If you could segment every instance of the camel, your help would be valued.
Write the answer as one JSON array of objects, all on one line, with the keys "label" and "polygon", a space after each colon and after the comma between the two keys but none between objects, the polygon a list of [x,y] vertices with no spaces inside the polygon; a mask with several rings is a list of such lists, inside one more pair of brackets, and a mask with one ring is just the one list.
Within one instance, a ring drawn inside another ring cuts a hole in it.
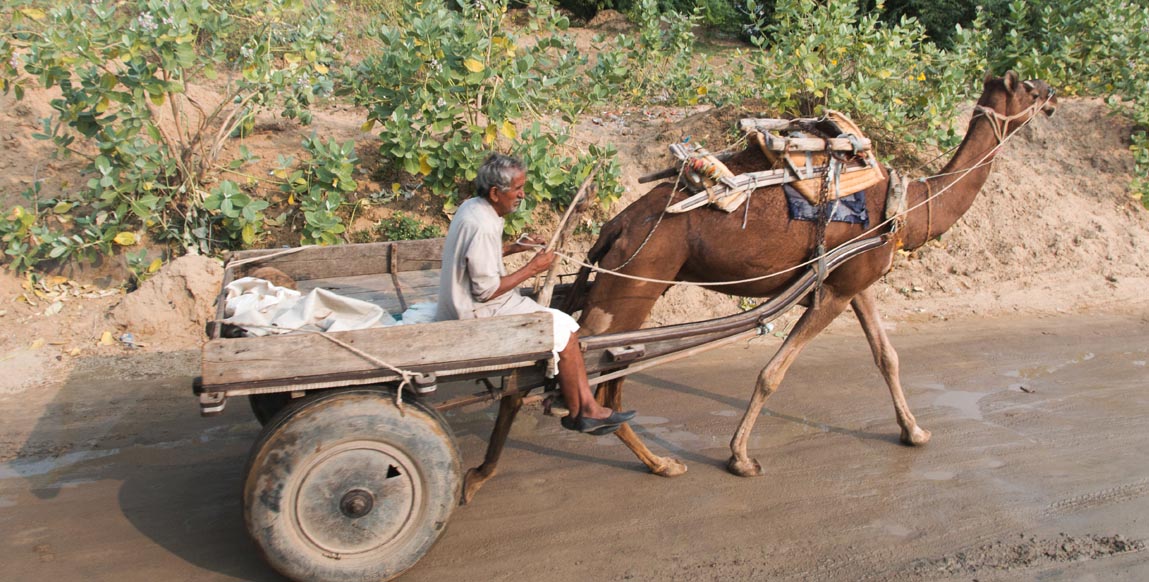
[{"label": "camel", "polygon": [[[881,324],[872,285],[890,270],[897,249],[913,250],[945,232],[969,209],[991,171],[991,161],[1003,139],[1040,112],[1051,116],[1057,104],[1052,90],[1044,81],[1023,81],[1011,70],[1001,77],[987,76],[963,142],[938,176],[909,183],[907,193],[908,211],[887,244],[858,255],[827,275],[819,292],[808,295],[808,306],[780,347],[759,374],[747,408],[732,439],[728,470],[738,476],[762,476],[762,466],[746,452],[749,436],[767,399],[778,389],[788,369],[805,346],[849,306],[853,308],[892,397],[902,444],[916,446],[927,444],[932,434],[919,426],[907,404],[899,378],[899,358]],[[730,214],[708,207],[681,214],[664,214],[669,198],[682,199],[673,182],[660,183],[606,224],[588,255],[590,263],[629,275],[664,281],[718,282],[735,281],[784,270],[809,260],[817,243],[816,223],[790,220],[781,186],[762,187],[751,195],[744,219],[742,209]],[[639,329],[669,284],[634,280],[600,273],[584,298],[580,322],[583,336]],[[615,433],[653,473],[669,477],[684,473],[687,467],[677,459],[655,456],[628,425]],[[750,297],[770,297],[785,289],[798,273],[715,289],[727,294]],[[725,163],[734,174],[769,169],[769,163],[758,147],[747,147]],[[885,211],[889,172],[882,167],[883,180],[865,191],[870,221],[879,222]],[[831,249],[856,237],[866,230],[862,225],[831,222],[824,229],[825,248]],[[606,406],[621,410],[621,378],[600,384],[597,398]]]}]

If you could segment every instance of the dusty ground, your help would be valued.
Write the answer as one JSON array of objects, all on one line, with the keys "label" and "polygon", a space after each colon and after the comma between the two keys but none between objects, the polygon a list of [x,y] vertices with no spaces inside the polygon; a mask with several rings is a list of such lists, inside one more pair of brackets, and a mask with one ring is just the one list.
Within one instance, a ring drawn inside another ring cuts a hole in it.
[{"label": "dusty ground", "polygon": [[[765,338],[634,376],[627,400],[640,411],[636,429],[657,453],[675,455],[690,466],[689,473],[671,480],[650,475],[616,439],[571,434],[534,408],[526,409],[514,427],[499,473],[468,506],[456,509],[441,541],[402,580],[1017,580],[1145,580],[1149,575],[1149,435],[1143,428],[1149,405],[1144,381],[1149,352],[1149,309],[1117,315],[1006,316],[975,321],[900,323],[890,330],[900,350],[908,399],[921,424],[934,432],[933,442],[920,450],[900,446],[888,396],[857,327],[836,330],[816,340],[793,367],[781,391],[771,399],[749,445],[767,472],[762,479],[739,479],[723,471],[729,437],[742,412],[753,375],[780,340]],[[197,353],[142,353],[127,375],[120,358],[88,356],[58,386],[0,398],[0,430],[12,456],[0,465],[0,557],[6,580],[185,581],[280,580],[260,560],[243,530],[239,497],[244,461],[259,428],[239,401],[216,418],[198,418],[188,391]],[[480,460],[494,409],[479,407],[450,415],[466,467]]]}]

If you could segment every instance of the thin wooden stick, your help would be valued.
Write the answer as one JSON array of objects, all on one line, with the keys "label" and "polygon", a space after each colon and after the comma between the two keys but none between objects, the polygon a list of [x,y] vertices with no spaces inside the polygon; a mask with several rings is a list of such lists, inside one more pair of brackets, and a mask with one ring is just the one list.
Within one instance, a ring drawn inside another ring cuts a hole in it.
[{"label": "thin wooden stick", "polygon": [[[574,215],[583,213],[589,205],[590,196],[584,196],[593,190],[593,180],[600,166],[597,162],[591,170],[572,200],[570,205],[561,220],[555,232],[545,248],[545,252],[550,252],[563,242],[574,228],[575,222],[571,219]],[[536,279],[537,302],[544,307],[549,307],[553,292],[554,286],[557,280],[556,273],[559,266],[559,261],[555,261],[548,270],[540,292]]]}]

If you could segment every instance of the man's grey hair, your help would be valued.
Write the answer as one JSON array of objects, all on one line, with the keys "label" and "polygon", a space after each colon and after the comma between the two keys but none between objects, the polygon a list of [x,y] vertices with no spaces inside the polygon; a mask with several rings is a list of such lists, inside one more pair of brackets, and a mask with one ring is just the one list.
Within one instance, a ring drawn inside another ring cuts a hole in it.
[{"label": "man's grey hair", "polygon": [[491,187],[496,187],[501,191],[509,188],[513,180],[519,173],[523,173],[526,169],[524,163],[517,158],[498,153],[492,153],[483,163],[478,170],[474,181],[475,195],[481,197],[488,197]]}]

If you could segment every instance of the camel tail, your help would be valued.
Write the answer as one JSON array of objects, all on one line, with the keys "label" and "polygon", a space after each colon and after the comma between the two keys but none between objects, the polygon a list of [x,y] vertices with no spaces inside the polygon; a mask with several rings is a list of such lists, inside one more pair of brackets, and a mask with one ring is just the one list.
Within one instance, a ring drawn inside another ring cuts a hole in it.
[{"label": "camel tail", "polygon": [[[598,239],[588,252],[587,262],[592,265],[598,264],[611,248],[622,233],[620,221],[612,220],[603,226]],[[591,267],[581,267],[579,271],[564,305],[561,309],[568,314],[583,309],[591,285],[590,281]]]}]

